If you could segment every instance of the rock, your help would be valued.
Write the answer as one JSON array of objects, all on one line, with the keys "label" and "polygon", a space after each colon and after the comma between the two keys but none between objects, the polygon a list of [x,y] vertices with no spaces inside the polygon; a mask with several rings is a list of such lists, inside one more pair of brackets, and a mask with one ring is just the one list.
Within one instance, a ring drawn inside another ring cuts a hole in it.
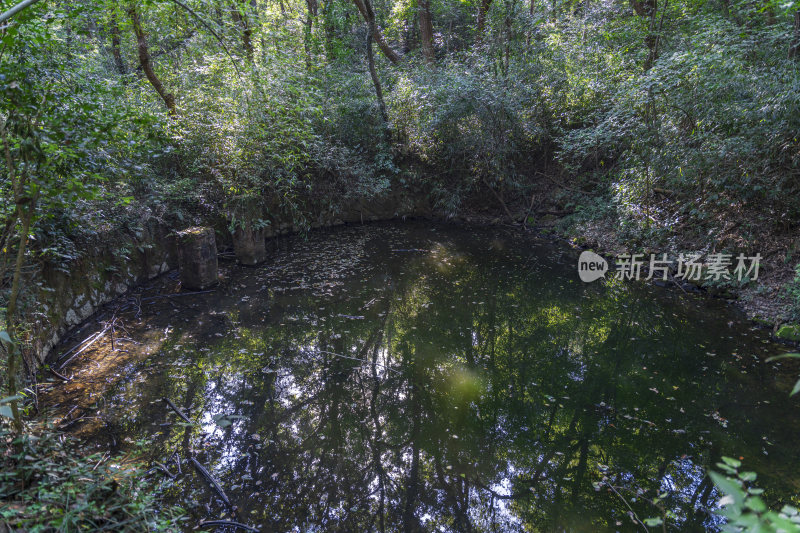
[{"label": "rock", "polygon": [[71,327],[77,325],[80,321],[80,320],[77,314],[74,309],[69,309],[65,316],[65,323]]},{"label": "rock", "polygon": [[780,326],[775,334],[776,337],[780,339],[793,341],[800,342],[800,325],[794,324],[785,324]]},{"label": "rock", "polygon": [[91,302],[87,302],[77,311],[81,319],[84,320],[88,318],[93,314],[94,310],[93,306],[92,306]]},{"label": "rock", "polygon": [[265,242],[266,238],[266,234],[264,229],[254,229],[250,226],[245,228],[237,228],[233,234],[233,242],[235,255],[241,264],[251,266],[261,263],[267,259]]},{"label": "rock", "polygon": [[218,283],[218,274],[217,251],[214,230],[208,227],[193,227],[178,233],[178,249],[180,276],[182,286],[188,289],[203,290]]}]

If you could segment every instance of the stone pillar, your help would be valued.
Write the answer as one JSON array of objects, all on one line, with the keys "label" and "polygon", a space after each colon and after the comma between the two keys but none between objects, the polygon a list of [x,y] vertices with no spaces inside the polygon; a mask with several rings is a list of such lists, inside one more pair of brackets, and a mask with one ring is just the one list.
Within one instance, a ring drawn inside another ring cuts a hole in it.
[{"label": "stone pillar", "polygon": [[218,273],[217,252],[214,229],[206,227],[194,227],[178,232],[178,252],[181,284],[184,289],[203,290],[218,283]]},{"label": "stone pillar", "polygon": [[253,229],[251,224],[244,228],[239,227],[234,231],[233,236],[234,252],[239,262],[244,265],[253,266],[265,261],[267,256],[265,243],[266,235],[265,229]]}]

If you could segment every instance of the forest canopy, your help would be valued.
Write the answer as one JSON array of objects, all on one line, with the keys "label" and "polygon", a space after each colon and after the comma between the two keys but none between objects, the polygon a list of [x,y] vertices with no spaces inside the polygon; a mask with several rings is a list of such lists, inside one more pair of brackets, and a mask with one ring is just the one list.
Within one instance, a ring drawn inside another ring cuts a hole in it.
[{"label": "forest canopy", "polygon": [[[59,0],[34,2],[0,25],[3,157],[0,161],[0,277],[4,300],[12,300],[15,265],[36,271],[45,261],[66,268],[96,236],[156,219],[177,227],[219,216],[235,224],[255,201],[263,209],[259,224],[306,228],[320,223],[320,212],[336,213],[353,202],[393,197],[425,197],[437,213],[490,212],[504,220],[529,222],[546,213],[570,214],[574,220],[609,219],[630,236],[665,238],[677,231],[702,236],[735,230],[737,247],[756,241],[765,233],[792,232],[800,214],[798,175],[800,116],[800,13],[795,2],[712,0],[629,0],[525,2],[518,0],[153,0],[124,2]],[[17,4],[2,0],[3,12]]]}]

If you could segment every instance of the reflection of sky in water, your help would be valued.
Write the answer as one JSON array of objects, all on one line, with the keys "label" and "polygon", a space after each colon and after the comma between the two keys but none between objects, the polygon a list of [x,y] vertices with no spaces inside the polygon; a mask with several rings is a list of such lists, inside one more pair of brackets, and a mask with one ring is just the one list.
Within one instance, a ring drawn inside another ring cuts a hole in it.
[{"label": "reflection of sky in water", "polygon": [[[797,482],[786,465],[798,466],[796,402],[786,396],[790,380],[760,360],[780,350],[722,306],[643,286],[576,282],[573,252],[496,230],[471,232],[453,229],[387,225],[351,229],[293,240],[263,268],[234,270],[227,285],[211,295],[188,296],[150,312],[141,325],[128,327],[145,344],[127,349],[153,353],[118,368],[109,382],[103,416],[121,422],[112,428],[122,436],[152,436],[151,452],[157,459],[192,449],[222,483],[243,521],[282,531],[406,531],[635,530],[627,504],[642,518],[661,515],[648,501],[662,492],[674,526],[690,531],[713,527],[719,520],[707,513],[719,498],[703,472],[724,454],[744,457],[745,467],[758,471],[768,502],[775,504],[796,500]],[[174,492],[199,502],[190,512],[197,517],[218,517],[221,508],[213,493],[187,467]],[[199,423],[195,429],[176,424],[159,398],[169,397]],[[605,477],[628,502],[594,485]]]}]

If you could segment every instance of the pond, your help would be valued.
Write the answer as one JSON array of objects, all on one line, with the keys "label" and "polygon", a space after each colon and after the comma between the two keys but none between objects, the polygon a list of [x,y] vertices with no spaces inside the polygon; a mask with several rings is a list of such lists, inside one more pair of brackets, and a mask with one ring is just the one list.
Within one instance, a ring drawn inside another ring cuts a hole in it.
[{"label": "pond", "polygon": [[[640,520],[668,513],[671,530],[713,530],[720,522],[712,512],[720,496],[703,472],[725,455],[742,459],[744,469],[756,471],[770,506],[798,500],[798,401],[788,396],[796,374],[765,358],[786,351],[726,303],[640,283],[603,280],[587,285],[577,277],[577,250],[509,230],[408,223],[351,227],[280,240],[267,265],[249,269],[227,264],[222,285],[213,292],[176,296],[174,279],[168,277],[115,303],[116,340],[105,337],[61,372],[75,375],[71,383],[52,385],[42,401],[53,406],[62,426],[101,446],[125,450],[145,440],[147,454],[177,474],[176,457],[182,466],[169,497],[190,502],[188,530],[204,519],[229,518],[269,531],[642,531]],[[217,480],[235,512],[187,460],[190,454]],[[186,425],[162,399],[167,398],[193,422]],[[659,509],[649,501],[664,494]]]}]

